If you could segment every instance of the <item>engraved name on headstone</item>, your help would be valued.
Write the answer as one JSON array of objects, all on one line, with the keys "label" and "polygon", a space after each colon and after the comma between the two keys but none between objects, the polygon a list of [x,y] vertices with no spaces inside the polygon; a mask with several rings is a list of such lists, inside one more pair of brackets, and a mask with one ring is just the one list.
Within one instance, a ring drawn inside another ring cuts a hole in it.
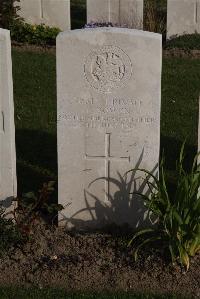
[{"label": "engraved name on headstone", "polygon": [[102,1],[96,0],[87,0],[87,23],[94,22],[110,22],[114,24],[125,26],[130,28],[143,29],[143,0],[101,0]]},{"label": "engraved name on headstone", "polygon": [[67,208],[60,215],[60,223],[66,223],[77,228],[92,227],[114,222],[121,224],[126,222],[133,226],[142,225],[145,215],[141,202],[130,192],[138,190],[147,191],[144,187],[141,173],[132,173],[126,176],[126,172],[131,169],[137,167],[143,168],[156,174],[158,170],[160,135],[160,115],[162,40],[159,34],[127,29],[103,28],[95,29],[77,30],[60,34],[57,40],[57,70],[58,104],[57,110],[58,118],[58,164],[59,202]]},{"label": "engraved name on headstone", "polygon": [[16,169],[15,137],[14,115],[13,92],[12,73],[11,50],[10,34],[8,30],[0,29],[0,203],[8,210],[13,208],[12,204],[12,200],[17,194]]},{"label": "engraved name on headstone", "polygon": [[172,37],[177,35],[177,36],[185,34],[191,34],[196,32],[200,32],[200,0],[168,0],[167,17],[167,38],[172,38]]}]

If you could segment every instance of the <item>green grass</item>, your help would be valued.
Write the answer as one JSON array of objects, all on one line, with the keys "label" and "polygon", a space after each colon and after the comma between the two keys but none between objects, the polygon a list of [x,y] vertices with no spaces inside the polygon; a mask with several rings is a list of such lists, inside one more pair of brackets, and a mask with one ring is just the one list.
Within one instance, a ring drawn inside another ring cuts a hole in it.
[{"label": "green grass", "polygon": [[196,33],[197,34],[187,34],[182,36],[176,37],[170,40],[168,40],[165,46],[166,49],[177,48],[188,50],[192,50],[195,49],[200,50],[200,34]]},{"label": "green grass", "polygon": [[198,102],[200,87],[200,59],[191,60],[193,59],[173,58],[168,58],[163,61],[162,92],[162,101],[161,124],[161,147],[165,150],[167,166],[169,170],[173,170],[175,167],[175,161],[178,157],[180,148],[185,138],[187,138],[188,163],[189,165],[197,151],[198,129]]},{"label": "green grass", "polygon": [[86,23],[87,23],[86,18],[86,0],[71,0],[71,21],[72,29],[74,29],[83,28]]},{"label": "green grass", "polygon": [[[57,156],[56,123],[56,59],[54,54],[46,53],[35,53],[13,50],[13,66],[15,109],[16,133],[17,163],[19,191],[25,191],[36,190],[43,181],[57,178]],[[178,156],[181,145],[185,138],[188,137],[187,148],[189,163],[197,150],[198,105],[198,101],[200,81],[200,59],[166,58],[163,62],[162,93],[161,134],[161,149],[165,149],[168,169],[172,172],[175,166],[174,162]]]},{"label": "green grass", "polygon": [[41,182],[47,179],[56,179],[57,173],[56,118],[56,86],[55,55],[51,54],[43,54],[24,52],[13,51],[13,67],[14,87],[15,109],[16,137],[17,163],[19,190],[20,191],[23,184],[23,191],[36,190]]},{"label": "green grass", "polygon": [[14,299],[12,298],[19,299],[40,299],[38,298],[45,299],[58,299],[56,298],[63,299],[180,299],[184,297],[172,295],[156,295],[150,294],[146,295],[142,294],[124,294],[126,293],[112,294],[85,294],[81,293],[71,294],[68,293],[63,290],[51,289],[45,289],[41,290],[37,289],[24,289],[4,288],[0,288],[0,299]]}]

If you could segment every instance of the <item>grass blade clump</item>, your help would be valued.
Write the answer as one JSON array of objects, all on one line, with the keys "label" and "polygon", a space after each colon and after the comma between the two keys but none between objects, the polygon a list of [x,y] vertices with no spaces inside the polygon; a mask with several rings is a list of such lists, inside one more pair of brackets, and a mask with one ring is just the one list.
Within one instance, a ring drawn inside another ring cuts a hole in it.
[{"label": "grass blade clump", "polygon": [[[181,149],[180,156],[176,166],[177,178],[176,189],[174,193],[170,195],[166,182],[166,176],[163,159],[162,159],[160,167],[160,179],[158,180],[148,172],[144,170],[138,169],[146,174],[150,175],[150,179],[154,181],[153,186],[155,187],[150,189],[151,192],[149,196],[139,195],[143,198],[145,206],[148,207],[148,211],[149,215],[152,214],[158,218],[158,222],[156,226],[148,229],[144,229],[137,232],[129,242],[129,246],[136,240],[140,242],[135,251],[135,259],[137,258],[138,250],[148,243],[159,241],[170,254],[173,263],[180,262],[188,271],[190,263],[190,258],[200,251],[200,194],[199,190],[200,182],[200,165],[197,164],[198,155],[195,157],[191,171],[187,172],[184,168],[183,164],[184,158],[184,152],[185,142]],[[147,183],[148,186],[153,184],[148,180]]]}]

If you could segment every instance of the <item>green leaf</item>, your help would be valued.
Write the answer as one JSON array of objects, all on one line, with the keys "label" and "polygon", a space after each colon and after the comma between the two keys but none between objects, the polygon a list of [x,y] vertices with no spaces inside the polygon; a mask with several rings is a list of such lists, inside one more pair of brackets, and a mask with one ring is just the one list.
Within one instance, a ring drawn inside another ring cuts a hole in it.
[{"label": "green leaf", "polygon": [[126,172],[125,175],[126,175],[131,172],[138,171],[145,172],[143,173],[148,174],[152,179],[153,177],[153,179],[155,182],[157,186],[159,183],[158,179],[153,174],[147,170],[138,168],[139,169],[132,169]]},{"label": "green leaf", "polygon": [[29,193],[24,193],[22,196],[25,198],[30,199],[34,199],[38,198],[36,197],[34,192],[27,192]]},{"label": "green leaf", "polygon": [[185,249],[180,245],[178,247],[180,255],[180,262],[181,262],[183,266],[185,266],[187,271],[188,271],[190,264],[189,256]]},{"label": "green leaf", "polygon": [[145,234],[150,233],[154,233],[155,231],[155,230],[151,228],[147,228],[147,229],[140,230],[140,231],[136,233],[130,241],[129,240],[128,247],[129,247],[136,238]]},{"label": "green leaf", "polygon": [[48,187],[51,188],[53,188],[55,184],[55,181],[49,181],[48,183]]},{"label": "green leaf", "polygon": [[134,258],[136,262],[137,259],[139,250],[146,244],[149,243],[154,242],[162,239],[160,238],[162,237],[156,236],[158,237],[152,237],[147,239],[140,244],[136,249],[134,253]]},{"label": "green leaf", "polygon": [[[179,158],[176,165],[177,177],[176,189],[174,193],[168,192],[168,187],[166,182],[164,164],[164,157],[162,160],[160,166],[160,176],[159,180],[148,171],[141,169],[137,169],[149,175],[150,179],[154,179],[154,183],[147,180],[146,185],[149,189],[149,195],[143,194],[136,192],[135,193],[143,198],[145,208],[148,208],[148,213],[159,218],[159,222],[157,226],[153,228],[142,229],[141,231],[137,232],[129,242],[128,247],[132,244],[134,240],[141,236],[141,240],[138,239],[139,244],[135,253],[135,258],[137,258],[138,250],[147,243],[160,239],[165,246],[170,251],[172,262],[179,259],[181,263],[189,270],[189,256],[194,256],[200,249],[200,195],[199,191],[200,185],[200,165],[196,166],[197,159],[200,153],[194,159],[192,169],[189,173],[184,170],[183,163],[185,156],[185,145],[186,141],[183,142],[180,153]],[[137,171],[136,169],[131,171]]]}]

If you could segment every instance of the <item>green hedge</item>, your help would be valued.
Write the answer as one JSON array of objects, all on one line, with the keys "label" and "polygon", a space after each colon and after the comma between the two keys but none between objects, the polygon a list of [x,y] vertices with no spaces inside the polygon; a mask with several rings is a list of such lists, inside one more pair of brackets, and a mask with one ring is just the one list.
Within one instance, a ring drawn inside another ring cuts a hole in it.
[{"label": "green hedge", "polygon": [[22,43],[27,43],[37,45],[55,45],[56,41],[56,38],[58,34],[61,30],[57,28],[47,26],[42,24],[40,25],[31,25],[27,23],[25,23],[21,21],[15,21],[10,27],[12,40]]},{"label": "green hedge", "polygon": [[186,34],[181,36],[175,37],[172,39],[168,40],[165,47],[166,49],[177,48],[192,50],[195,49],[200,50],[200,34],[196,33],[192,34]]}]

